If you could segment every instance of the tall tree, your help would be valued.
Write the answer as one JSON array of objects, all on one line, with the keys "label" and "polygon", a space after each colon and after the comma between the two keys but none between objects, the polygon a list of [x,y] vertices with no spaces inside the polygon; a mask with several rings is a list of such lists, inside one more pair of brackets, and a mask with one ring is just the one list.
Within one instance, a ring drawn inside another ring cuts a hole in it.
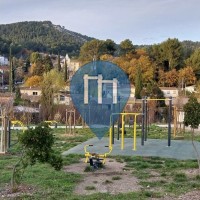
[{"label": "tall tree", "polygon": [[9,73],[9,90],[11,93],[15,91],[15,73],[14,75],[15,72],[13,59],[12,52],[12,45],[10,48],[9,62],[10,66]]},{"label": "tall tree", "polygon": [[127,39],[126,39],[120,43],[119,48],[120,46],[120,51],[121,55],[126,55],[127,53],[131,53],[135,51],[134,45],[133,45],[131,40]]},{"label": "tall tree", "polygon": [[192,68],[195,73],[196,74],[197,74],[199,78],[200,76],[200,49],[196,49],[189,58],[185,61],[186,65],[192,67]]},{"label": "tall tree", "polygon": [[148,56],[143,56],[143,55],[138,58],[140,59],[135,59],[135,58],[130,61],[130,66],[127,71],[129,73],[129,77],[132,82],[134,82],[136,78],[137,70],[138,66],[141,70],[142,74],[142,80],[143,84],[145,84],[152,80],[153,78],[154,65],[151,61]]},{"label": "tall tree", "polygon": [[47,55],[43,58],[42,62],[44,66],[44,72],[46,72],[46,73],[50,71],[52,68],[53,70],[53,65],[51,59],[49,55]]},{"label": "tall tree", "polygon": [[58,58],[57,69],[60,73],[61,69],[60,58],[60,54],[58,52]]},{"label": "tall tree", "polygon": [[116,49],[116,45],[114,41],[110,39],[107,39],[104,43],[103,41],[104,51],[103,53],[106,54],[110,55],[114,55],[115,52],[117,48]]},{"label": "tall tree", "polygon": [[196,80],[195,74],[194,73],[192,67],[188,67],[190,66],[186,67],[182,69],[180,69],[178,73],[179,83],[181,83],[187,85],[191,85],[195,84]]},{"label": "tall tree", "polygon": [[141,68],[139,67],[137,67],[136,75],[135,86],[135,95],[136,99],[140,99],[141,97],[141,92],[143,88],[142,79],[142,75]]},{"label": "tall tree", "polygon": [[46,119],[47,120],[53,117],[52,114],[53,114],[54,104],[54,95],[64,86],[65,82],[64,82],[62,74],[56,70],[50,70],[52,71],[43,74],[43,81],[41,85],[42,87],[41,106],[42,114],[43,119]]},{"label": "tall tree", "polygon": [[80,57],[79,57],[82,62],[89,62],[94,60],[98,60],[103,53],[103,46],[104,42],[100,40],[95,39],[93,40],[92,40],[88,42],[84,43],[85,44],[81,47],[80,52]]},{"label": "tall tree", "polygon": [[181,42],[177,39],[169,39],[165,41],[161,44],[161,52],[162,60],[165,66],[163,66],[169,69],[167,70],[175,69],[179,69],[183,64],[183,48]]},{"label": "tall tree", "polygon": [[68,79],[68,71],[67,60],[65,58],[64,67],[64,81],[66,82]]}]

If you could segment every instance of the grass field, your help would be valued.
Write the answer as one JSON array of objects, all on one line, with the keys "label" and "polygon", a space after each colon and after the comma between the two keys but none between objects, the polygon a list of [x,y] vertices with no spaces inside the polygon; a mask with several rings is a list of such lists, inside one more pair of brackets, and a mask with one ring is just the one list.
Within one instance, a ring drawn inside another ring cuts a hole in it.
[{"label": "grass field", "polygon": [[[62,171],[56,171],[48,165],[37,164],[26,169],[22,183],[22,187],[27,191],[23,194],[21,193],[9,196],[5,194],[5,190],[9,188],[12,170],[12,167],[18,158],[19,148],[16,143],[10,150],[8,155],[0,155],[0,199],[60,199],[79,200],[86,199],[91,200],[106,199],[104,200],[114,199],[118,200],[119,199],[146,199],[154,197],[155,198],[163,197],[167,193],[168,195],[177,196],[188,191],[200,189],[200,176],[196,173],[191,176],[187,174],[187,170],[196,170],[198,167],[197,161],[190,160],[188,161],[179,161],[171,159],[140,157],[130,157],[126,156],[120,157],[121,156],[114,157],[117,161],[126,164],[125,169],[131,171],[132,174],[138,178],[140,186],[143,188],[136,192],[130,192],[126,194],[119,194],[114,196],[107,193],[103,194],[96,194],[84,196],[75,195],[73,191],[76,185],[83,180],[83,175],[78,173],[69,173]],[[54,148],[55,148],[58,154],[69,149],[74,146],[85,141],[94,136],[89,129],[77,129],[75,135],[65,134],[65,130],[61,129],[53,129],[56,140]],[[148,136],[151,138],[165,138],[166,131],[157,127],[151,127],[154,131]],[[64,158],[64,165],[70,165],[74,163],[78,163],[82,156],[78,155],[69,155]],[[127,133],[126,137],[131,137],[132,130],[127,129]],[[13,137],[15,141],[16,139],[15,135],[20,132],[13,131]],[[110,183],[118,179],[120,181],[119,177],[115,176]],[[186,139],[190,139],[190,135],[188,132]],[[199,140],[199,136],[196,136],[196,140]],[[152,179],[156,179],[153,182]],[[89,186],[87,189],[90,190]]]}]

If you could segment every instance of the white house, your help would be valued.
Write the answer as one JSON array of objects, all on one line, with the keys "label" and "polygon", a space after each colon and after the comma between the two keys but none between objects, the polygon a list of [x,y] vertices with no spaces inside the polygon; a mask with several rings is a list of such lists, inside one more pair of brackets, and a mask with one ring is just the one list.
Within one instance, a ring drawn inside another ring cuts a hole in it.
[{"label": "white house", "polygon": [[78,61],[70,59],[67,53],[66,55],[61,61],[61,67],[64,68],[65,62],[67,62],[68,70],[72,72],[76,72],[79,68],[80,67],[80,63]]},{"label": "white house", "polygon": [[8,65],[8,59],[6,57],[2,56],[0,56],[0,65]]},{"label": "white house", "polygon": [[174,98],[178,97],[178,88],[174,87],[160,87],[161,91],[164,93],[164,97],[166,98],[170,97]]}]

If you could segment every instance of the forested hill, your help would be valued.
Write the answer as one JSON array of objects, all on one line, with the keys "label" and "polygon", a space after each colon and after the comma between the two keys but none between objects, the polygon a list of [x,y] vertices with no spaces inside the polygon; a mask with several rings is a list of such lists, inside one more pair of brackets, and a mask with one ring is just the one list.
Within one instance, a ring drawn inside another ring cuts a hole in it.
[{"label": "forested hill", "polygon": [[[14,50],[17,51],[24,48],[35,51],[44,52],[56,53],[60,52],[62,54],[68,53],[74,54],[78,54],[80,49],[84,42],[91,40],[92,38],[80,34],[75,32],[70,31],[59,25],[55,25],[48,21],[43,21],[39,22],[33,21],[28,22],[22,22],[14,23],[10,24],[0,25],[0,43],[4,40],[4,50],[1,44],[0,51],[7,51],[7,44],[14,43],[13,46]],[[6,45],[5,43],[6,40]]]}]

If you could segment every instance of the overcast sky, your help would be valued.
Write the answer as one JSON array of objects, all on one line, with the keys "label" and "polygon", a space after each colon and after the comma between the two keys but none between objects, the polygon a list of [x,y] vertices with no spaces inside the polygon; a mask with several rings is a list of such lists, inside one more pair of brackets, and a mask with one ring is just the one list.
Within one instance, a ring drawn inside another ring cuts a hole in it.
[{"label": "overcast sky", "polygon": [[100,39],[112,39],[118,43],[123,40],[128,38],[135,44],[152,44],[161,42],[169,38],[177,38],[180,40],[187,40],[200,41],[200,0],[0,0],[0,24],[5,24],[22,21],[40,21],[49,20],[53,22],[54,24],[63,26],[67,29],[86,35]]}]

